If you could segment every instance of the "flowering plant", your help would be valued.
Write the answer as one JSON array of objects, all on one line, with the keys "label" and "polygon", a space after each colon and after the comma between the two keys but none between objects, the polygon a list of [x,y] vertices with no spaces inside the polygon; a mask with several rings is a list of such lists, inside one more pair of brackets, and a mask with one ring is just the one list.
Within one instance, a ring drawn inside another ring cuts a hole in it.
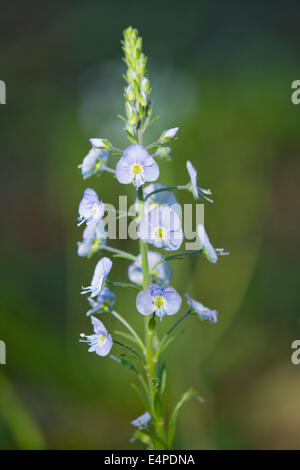
[{"label": "flowering plant", "polygon": [[[158,160],[171,160],[171,151],[169,144],[177,138],[178,127],[164,130],[157,141],[146,147],[143,144],[143,134],[155,119],[151,120],[152,108],[150,97],[151,90],[146,69],[147,60],[142,51],[142,40],[136,29],[129,27],[124,32],[123,48],[127,70],[125,77],[126,85],[124,92],[126,117],[121,117],[125,123],[125,130],[131,144],[123,151],[116,148],[108,140],[101,138],[90,139],[92,147],[80,166],[83,179],[107,171],[122,184],[133,184],[136,190],[136,197],[134,218],[137,224],[136,232],[139,242],[139,253],[135,255],[108,245],[109,234],[103,220],[106,209],[104,204],[93,189],[87,188],[79,205],[78,225],[85,224],[82,241],[78,243],[78,256],[90,257],[99,251],[109,251],[113,257],[125,258],[131,262],[128,268],[129,282],[116,282],[109,279],[113,264],[110,258],[104,256],[97,262],[90,285],[82,288],[82,294],[88,294],[89,309],[87,313],[91,320],[94,332],[89,335],[81,334],[81,341],[89,344],[89,351],[101,356],[107,356],[135,373],[140,384],[131,384],[146,408],[145,412],[130,423],[135,427],[134,439],[138,439],[149,449],[171,449],[173,441],[178,413],[182,405],[198,393],[192,388],[184,393],[166,421],[162,399],[166,382],[166,365],[160,361],[162,354],[176,337],[175,329],[186,317],[194,315],[213,324],[217,322],[218,312],[206,307],[186,294],[187,308],[163,336],[159,336],[159,320],[178,314],[182,306],[182,298],[173,286],[169,286],[173,275],[168,261],[188,255],[203,255],[210,263],[216,263],[220,255],[226,254],[223,249],[214,249],[202,224],[198,224],[197,235],[199,246],[198,250],[175,253],[181,246],[184,238],[180,217],[176,209],[177,201],[173,191],[184,190],[191,192],[195,200],[205,200],[211,202],[211,191],[198,186],[196,170],[190,161],[186,163],[189,181],[186,185],[169,187],[157,182],[160,173]],[[129,322],[114,309],[115,295],[111,289],[116,286],[132,288],[138,290],[136,298],[137,321],[144,316],[144,341]],[[104,312],[121,322],[126,331],[114,332],[119,339],[113,338],[104,325],[95,315],[104,316]],[[125,349],[127,354],[118,355],[110,353],[115,344]],[[109,156],[120,156],[114,169],[108,166]],[[148,249],[148,245],[167,251],[167,255]],[[119,213],[118,217],[129,214]]]}]

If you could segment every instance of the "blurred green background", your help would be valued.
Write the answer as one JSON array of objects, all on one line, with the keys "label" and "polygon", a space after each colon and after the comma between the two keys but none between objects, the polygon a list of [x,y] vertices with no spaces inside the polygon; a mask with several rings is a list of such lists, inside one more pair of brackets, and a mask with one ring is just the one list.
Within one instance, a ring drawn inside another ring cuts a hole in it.
[{"label": "blurred green background", "polygon": [[[148,55],[155,113],[162,117],[148,132],[149,143],[164,128],[180,126],[180,138],[173,146],[174,164],[161,164],[161,182],[183,184],[187,181],[185,162],[189,158],[199,170],[200,185],[212,188],[216,204],[205,207],[205,224],[215,246],[225,246],[232,254],[213,266],[200,257],[175,262],[173,283],[182,295],[186,291],[219,312],[219,323],[212,326],[192,318],[184,324],[184,334],[167,350],[168,382],[166,393],[169,410],[189,385],[198,389],[206,404],[191,400],[180,414],[175,446],[184,449],[283,449],[300,447],[300,366],[291,365],[291,342],[300,338],[298,296],[299,261],[297,247],[300,232],[298,196],[300,136],[300,106],[291,105],[291,83],[299,77],[299,2],[179,1],[44,1],[1,2],[0,29],[0,79],[7,83],[7,104],[0,106],[1,203],[1,254],[0,337],[7,345],[7,365],[0,365],[0,449],[116,449],[139,448],[139,443],[129,444],[132,429],[129,422],[144,411],[129,384],[135,377],[115,363],[88,353],[85,345],[78,343],[78,333],[92,329],[85,316],[87,300],[80,295],[80,286],[89,282],[97,257],[87,261],[76,256],[76,244],[83,230],[76,228],[77,206],[86,185],[98,190],[105,202],[117,203],[119,193],[134,197],[133,189],[121,187],[108,176],[82,181],[77,166],[89,149],[88,137],[105,137],[125,146],[121,121],[115,116],[123,111],[121,33],[127,25],[137,26],[144,39],[144,51]],[[142,330],[142,319],[135,311],[134,292],[119,292],[116,308]],[[114,265],[114,280],[125,278],[128,262],[120,260]],[[134,250],[134,243],[122,240],[113,245]],[[178,194],[181,203],[191,202],[190,194]],[[112,331],[119,326],[107,316],[106,324]]]}]

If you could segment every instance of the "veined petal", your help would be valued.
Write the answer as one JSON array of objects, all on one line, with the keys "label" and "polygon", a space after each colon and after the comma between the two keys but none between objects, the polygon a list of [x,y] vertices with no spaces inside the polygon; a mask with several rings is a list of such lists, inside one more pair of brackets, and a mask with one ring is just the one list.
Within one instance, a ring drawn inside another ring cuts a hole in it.
[{"label": "veined petal", "polygon": [[162,287],[162,295],[166,300],[166,306],[165,310],[167,315],[173,315],[177,313],[180,309],[182,301],[181,297],[173,287],[169,286],[167,286]]},{"label": "veined petal", "polygon": [[94,331],[97,335],[102,334],[107,334],[107,330],[102,322],[97,318],[93,316],[90,316],[91,320],[94,330]]},{"label": "veined petal", "polygon": [[149,292],[148,290],[144,290],[140,292],[139,292],[136,299],[136,307],[139,312],[143,315],[150,315],[152,314],[154,310],[152,302],[152,297]]},{"label": "veined petal", "polygon": [[197,228],[197,236],[200,243],[201,248],[201,252],[205,257],[206,259],[212,263],[217,263],[218,259],[217,253],[216,252],[209,239],[203,224],[199,224]]}]

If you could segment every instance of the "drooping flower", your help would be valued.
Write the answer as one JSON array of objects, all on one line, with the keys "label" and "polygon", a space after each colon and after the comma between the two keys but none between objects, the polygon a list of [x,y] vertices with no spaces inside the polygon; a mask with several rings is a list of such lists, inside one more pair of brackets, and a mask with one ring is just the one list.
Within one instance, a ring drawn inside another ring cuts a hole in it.
[{"label": "drooping flower", "polygon": [[111,336],[101,321],[95,317],[91,316],[91,320],[94,330],[94,334],[90,335],[80,334],[81,338],[87,338],[84,340],[79,340],[82,342],[87,342],[89,346],[89,352],[96,352],[97,355],[101,356],[105,356],[109,354],[111,349],[113,345],[113,341]]},{"label": "drooping flower", "polygon": [[175,138],[177,133],[179,129],[178,127],[174,127],[176,128],[167,129],[169,130],[164,130],[159,140],[160,140],[160,142],[164,143],[170,140]]},{"label": "drooping flower", "polygon": [[210,198],[206,197],[213,194],[212,193],[210,189],[204,189],[200,187],[197,186],[197,171],[194,167],[190,161],[187,161],[186,165],[190,178],[189,190],[193,193],[195,199],[205,199],[210,202],[214,202]]},{"label": "drooping flower", "polygon": [[99,200],[98,196],[94,190],[90,188],[88,188],[84,191],[84,195],[79,205],[79,215],[78,219],[79,221],[78,226],[85,222],[87,225],[92,223],[96,223],[100,221],[104,214],[104,208],[105,206],[103,202]]},{"label": "drooping flower", "polygon": [[111,291],[110,291],[108,287],[104,287],[101,293],[98,295],[96,300],[95,300],[91,297],[88,298],[89,303],[91,307],[91,309],[85,314],[88,316],[95,313],[101,309],[103,311],[110,311],[113,306],[115,302],[115,294]]},{"label": "drooping flower", "polygon": [[181,246],[183,239],[183,234],[179,218],[175,211],[167,206],[158,206],[147,213],[141,220],[137,231],[138,237],[148,243],[152,244],[157,247],[170,251],[176,250]]},{"label": "drooping flower", "polygon": [[93,147],[84,158],[82,162],[79,166],[81,168],[81,172],[84,180],[91,176],[103,171],[104,166],[108,159],[109,151],[106,149],[95,148]]},{"label": "drooping flower", "polygon": [[203,320],[207,320],[211,323],[216,323],[218,320],[218,313],[216,310],[212,310],[192,298],[187,294],[186,295],[186,296],[188,303],[192,309],[194,313],[198,315],[198,317],[202,319]]},{"label": "drooping flower", "polygon": [[[170,267],[167,262],[160,263],[154,270],[152,269],[158,261],[159,262],[163,257],[162,254],[148,250],[148,262],[149,272],[152,279],[156,282],[160,284],[168,284],[171,280],[172,276],[172,272]],[[142,259],[141,254],[137,256],[137,260],[129,265],[128,272],[128,276],[131,282],[136,284],[141,285],[143,281],[142,263]]]},{"label": "drooping flower", "polygon": [[102,245],[106,244],[108,235],[102,220],[97,223],[92,223],[86,226],[83,232],[83,238],[82,242],[77,242],[78,250],[78,255],[82,257],[86,257],[93,254],[100,249]]},{"label": "drooping flower", "polygon": [[101,293],[104,287],[105,281],[112,267],[112,261],[106,257],[102,257],[98,262],[95,268],[92,280],[91,285],[87,287],[83,287],[82,294],[91,293],[91,297],[94,297]]},{"label": "drooping flower", "polygon": [[173,315],[177,313],[180,309],[182,300],[180,296],[174,288],[170,286],[160,286],[156,284],[151,284],[146,291],[144,290],[138,293],[136,300],[136,305],[137,309],[141,314],[146,315],[150,315],[154,313],[162,319],[166,315]]},{"label": "drooping flower", "polygon": [[149,412],[147,410],[146,412],[131,422],[132,425],[136,427],[140,430],[143,430],[148,429],[148,425],[151,420],[151,416]]},{"label": "drooping flower", "polygon": [[217,253],[215,249],[210,242],[210,241],[207,234],[203,224],[199,224],[197,228],[197,236],[200,243],[200,247],[201,253],[209,262],[213,263],[217,263],[218,259],[218,257]]},{"label": "drooping flower", "polygon": [[133,144],[126,148],[116,167],[116,177],[120,183],[125,184],[134,183],[137,189],[146,182],[153,182],[159,177],[159,168],[155,160],[151,157],[143,146],[138,144]]}]

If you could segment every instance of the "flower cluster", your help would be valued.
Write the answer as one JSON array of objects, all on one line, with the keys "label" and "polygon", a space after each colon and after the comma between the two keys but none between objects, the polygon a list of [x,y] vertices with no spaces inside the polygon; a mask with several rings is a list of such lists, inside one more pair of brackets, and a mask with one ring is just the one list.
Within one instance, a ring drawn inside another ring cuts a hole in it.
[{"label": "flower cluster", "polygon": [[[182,306],[182,297],[171,284],[172,272],[169,262],[187,255],[202,255],[211,263],[217,263],[219,256],[226,254],[223,249],[214,249],[203,225],[198,224],[197,235],[200,246],[199,250],[176,253],[182,245],[184,236],[178,211],[178,204],[174,190],[185,190],[191,192],[196,200],[210,201],[211,191],[200,187],[197,182],[197,171],[189,160],[186,164],[189,180],[184,186],[169,187],[157,181],[160,174],[158,159],[170,160],[171,149],[165,145],[177,138],[178,126],[163,131],[158,140],[147,147],[143,143],[143,134],[151,122],[152,105],[149,98],[151,90],[146,70],[146,58],[142,52],[142,41],[135,29],[129,27],[124,33],[123,49],[127,66],[125,96],[126,117],[122,117],[131,144],[123,150],[111,151],[116,149],[108,140],[101,138],[89,139],[92,147],[84,158],[80,167],[83,179],[108,171],[121,185],[132,185],[136,190],[136,220],[140,251],[137,255],[119,250],[108,245],[108,235],[103,221],[105,206],[94,189],[87,188],[79,205],[78,226],[85,224],[82,239],[78,244],[78,256],[89,257],[99,251],[108,251],[117,257],[131,260],[128,270],[129,282],[113,281],[109,278],[113,264],[110,258],[102,256],[96,264],[90,285],[82,288],[82,294],[88,294],[89,309],[86,314],[91,320],[94,331],[91,335],[82,334],[80,341],[88,343],[89,351],[101,356],[107,356],[137,373],[142,385],[142,391],[135,385],[140,397],[146,395],[147,411],[131,423],[138,428],[135,435],[150,448],[160,449],[172,447],[172,431],[165,427],[161,401],[165,379],[163,370],[158,368],[158,359],[174,337],[172,332],[182,320],[193,314],[213,324],[217,322],[219,312],[209,309],[186,293],[187,310],[159,340],[157,319],[163,320],[179,313]],[[127,287],[138,291],[136,297],[137,321],[139,314],[144,316],[145,332],[145,343],[126,319],[114,310],[115,299],[114,287]],[[102,322],[94,316],[107,314],[121,322],[128,332],[115,332],[122,338],[113,339]],[[184,394],[176,409],[175,421],[180,405],[193,395],[191,390]],[[119,356],[110,354],[114,344],[125,351]],[[121,156],[115,164],[115,169],[108,167],[108,159]],[[149,245],[163,252],[149,250]],[[125,338],[130,344],[120,342]],[[170,420],[169,427],[175,424]]]}]

